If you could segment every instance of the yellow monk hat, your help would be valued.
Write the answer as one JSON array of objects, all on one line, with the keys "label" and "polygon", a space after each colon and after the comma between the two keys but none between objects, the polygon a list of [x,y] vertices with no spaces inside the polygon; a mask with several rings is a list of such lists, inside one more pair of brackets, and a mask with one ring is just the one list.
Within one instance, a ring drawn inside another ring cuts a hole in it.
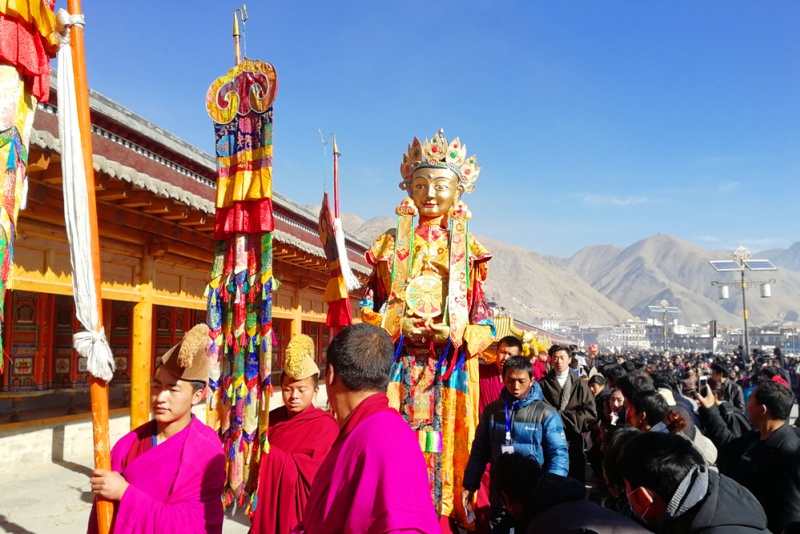
[{"label": "yellow monk hat", "polygon": [[162,365],[169,373],[183,380],[192,381],[201,381],[207,384],[209,379],[208,368],[207,347],[209,336],[209,327],[202,323],[195,326],[187,332],[181,342],[169,349],[161,358]]},{"label": "yellow monk hat", "polygon": [[314,360],[315,353],[313,339],[309,336],[304,334],[300,334],[291,339],[286,348],[286,355],[284,369],[284,374],[288,377],[296,381],[319,375],[320,371]]}]

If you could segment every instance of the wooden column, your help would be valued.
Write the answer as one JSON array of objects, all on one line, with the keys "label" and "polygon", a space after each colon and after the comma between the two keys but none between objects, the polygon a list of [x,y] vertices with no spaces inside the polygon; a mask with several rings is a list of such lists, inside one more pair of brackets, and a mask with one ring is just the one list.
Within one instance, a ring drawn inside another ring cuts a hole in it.
[{"label": "wooden column", "polygon": [[140,300],[133,308],[133,323],[131,357],[131,389],[130,424],[132,430],[150,420],[150,382],[152,374],[151,363],[153,359],[153,338],[152,331],[154,307],[153,302],[153,285],[154,263],[150,254],[145,254],[140,267],[140,282],[139,286]]},{"label": "wooden column", "polygon": [[[304,285],[302,279],[296,286],[292,301],[292,315],[290,333],[292,338],[298,335],[302,334],[302,293],[304,289]],[[288,343],[289,339],[285,341]]]},{"label": "wooden column", "polygon": [[53,296],[45,293],[39,293],[37,300],[37,308],[35,320],[38,325],[37,340],[36,339],[37,348],[33,364],[33,373],[34,389],[46,389],[45,385],[47,381],[45,368],[46,369],[48,365],[52,368],[52,338],[51,334],[52,322],[50,319],[52,316],[52,309],[50,305],[53,300]]},{"label": "wooden column", "polygon": [[0,373],[0,384],[2,384],[0,390],[7,391],[9,382],[10,372],[12,361],[10,357],[12,342],[12,322],[11,318],[13,313],[14,292],[7,288],[4,303],[2,333],[2,350],[0,357],[4,359],[3,366],[3,373]]}]

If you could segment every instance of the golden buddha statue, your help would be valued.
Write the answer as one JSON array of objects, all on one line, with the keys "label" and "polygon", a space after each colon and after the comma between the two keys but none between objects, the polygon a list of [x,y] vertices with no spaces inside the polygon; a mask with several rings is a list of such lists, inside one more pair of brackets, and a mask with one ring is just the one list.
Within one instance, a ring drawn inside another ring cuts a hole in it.
[{"label": "golden buddha statue", "polygon": [[494,326],[482,290],[490,255],[469,232],[470,213],[460,196],[472,191],[480,170],[475,157],[466,158],[466,148],[458,138],[448,143],[442,131],[422,143],[415,137],[401,163],[402,187],[409,195],[397,208],[398,226],[380,236],[366,254],[374,270],[361,304],[361,320],[383,327],[397,344],[396,358],[388,391],[390,402],[418,433],[428,466],[433,498],[440,515],[455,517],[462,525],[467,522],[460,501],[461,483],[478,419],[478,356],[492,343]]}]

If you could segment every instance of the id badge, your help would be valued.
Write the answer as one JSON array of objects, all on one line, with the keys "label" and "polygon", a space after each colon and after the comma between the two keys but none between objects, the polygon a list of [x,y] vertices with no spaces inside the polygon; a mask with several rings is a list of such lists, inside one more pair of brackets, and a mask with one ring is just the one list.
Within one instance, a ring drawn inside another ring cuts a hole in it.
[{"label": "id badge", "polygon": [[512,454],[516,451],[515,450],[513,445],[508,444],[506,445],[502,445],[501,448],[501,453],[504,454]]}]

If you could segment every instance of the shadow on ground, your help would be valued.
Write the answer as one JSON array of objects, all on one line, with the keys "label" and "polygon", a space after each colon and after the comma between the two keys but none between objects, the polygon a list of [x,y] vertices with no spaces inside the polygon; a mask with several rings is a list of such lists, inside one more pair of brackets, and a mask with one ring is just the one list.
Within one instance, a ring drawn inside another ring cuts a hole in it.
[{"label": "shadow on ground", "polygon": [[0,528],[4,532],[14,534],[35,534],[35,533],[26,529],[25,528],[7,520],[4,515],[0,514]]}]

